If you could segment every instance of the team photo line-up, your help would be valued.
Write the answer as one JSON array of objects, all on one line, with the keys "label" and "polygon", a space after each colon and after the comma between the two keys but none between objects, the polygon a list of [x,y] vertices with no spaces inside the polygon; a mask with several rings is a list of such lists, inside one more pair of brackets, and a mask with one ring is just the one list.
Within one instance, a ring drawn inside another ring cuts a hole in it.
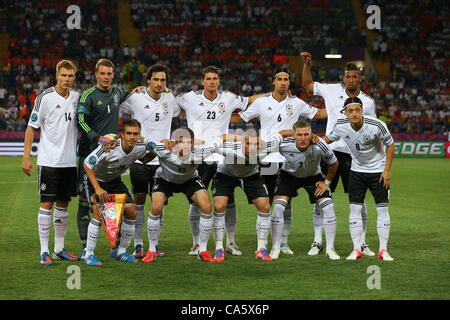
[{"label": "team photo line-up", "polygon": [[[326,84],[313,81],[311,73],[312,58],[308,52],[303,52],[302,87],[325,99],[325,109],[317,109],[290,93],[289,69],[281,66],[274,69],[272,76],[273,91],[246,97],[220,90],[220,70],[214,66],[206,66],[202,71],[201,82],[203,89],[174,96],[168,88],[169,68],[161,64],[152,65],[146,72],[147,85],[127,92],[112,84],[115,65],[108,59],[99,59],[95,67],[96,84],[80,94],[72,89],[77,68],[70,60],[61,60],[56,66],[56,85],[45,90],[37,97],[26,129],[22,169],[29,177],[34,171],[30,155],[35,132],[40,128],[40,145],[37,158],[40,205],[38,212],[41,265],[52,265],[49,247],[49,238],[52,221],[54,230],[54,247],[52,258],[72,261],[81,260],[92,266],[102,265],[94,253],[101,226],[101,217],[92,208],[92,195],[102,202],[109,201],[109,194],[127,194],[118,243],[109,255],[117,261],[150,263],[166,255],[158,244],[164,218],[164,206],[174,193],[184,193],[189,203],[188,219],[193,242],[187,253],[207,262],[224,262],[225,253],[237,256],[242,255],[234,239],[237,222],[237,211],[234,199],[234,189],[241,186],[250,204],[255,204],[257,241],[255,256],[258,260],[269,261],[279,258],[280,254],[294,254],[288,244],[293,213],[292,198],[298,196],[298,189],[305,188],[313,208],[314,240],[307,255],[317,255],[323,250],[322,230],[325,234],[326,256],[333,261],[341,259],[334,247],[337,223],[332,196],[340,178],[349,200],[349,229],[354,248],[346,260],[356,260],[364,256],[375,256],[366,243],[367,215],[365,196],[368,188],[376,203],[379,244],[378,260],[393,261],[387,250],[390,228],[389,203],[391,166],[394,155],[394,141],[385,123],[376,118],[374,100],[360,90],[361,74],[357,66],[349,62],[345,67],[342,83]],[[82,249],[80,257],[73,256],[64,246],[68,217],[68,205],[72,197],[78,197],[77,223]],[[242,135],[228,133],[230,124],[246,123],[257,117],[260,125],[260,130],[249,129]],[[327,119],[326,135],[321,138],[312,133],[310,123],[316,119]],[[144,251],[143,232],[147,194],[152,201],[147,221],[148,251]],[[172,117],[186,117],[187,125],[171,132]],[[121,175],[129,169],[133,197],[121,179]],[[215,245],[214,256],[207,249],[207,244],[212,232]],[[126,252],[133,239],[134,245],[133,254]],[[271,233],[272,249],[268,251],[268,234]],[[211,204],[208,192],[210,182],[213,200]]]}]

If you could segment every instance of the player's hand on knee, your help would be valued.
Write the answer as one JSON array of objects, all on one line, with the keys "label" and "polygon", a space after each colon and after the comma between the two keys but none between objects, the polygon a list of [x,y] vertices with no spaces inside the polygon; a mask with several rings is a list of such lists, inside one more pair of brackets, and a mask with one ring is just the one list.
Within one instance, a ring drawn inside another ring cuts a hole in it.
[{"label": "player's hand on knee", "polygon": [[316,189],[314,195],[317,196],[321,196],[324,192],[328,190],[329,186],[323,181],[320,181],[316,182]]}]

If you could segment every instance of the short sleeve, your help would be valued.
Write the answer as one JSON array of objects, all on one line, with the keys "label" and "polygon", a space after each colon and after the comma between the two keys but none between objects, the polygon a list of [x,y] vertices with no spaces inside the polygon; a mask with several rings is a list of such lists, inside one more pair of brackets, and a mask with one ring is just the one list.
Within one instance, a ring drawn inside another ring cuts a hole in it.
[{"label": "short sleeve", "polygon": [[300,113],[299,117],[300,116],[306,117],[307,119],[312,120],[318,111],[318,109],[308,104],[304,101],[298,98],[297,102],[299,103]]},{"label": "short sleeve", "polygon": [[46,100],[43,96],[40,100],[39,96],[35,101],[35,104],[28,122],[28,125],[36,129],[40,128],[42,122],[45,114],[45,110]]},{"label": "short sleeve", "polygon": [[316,143],[316,145],[320,150],[320,151],[322,154],[322,158],[329,166],[334,164],[337,160],[337,159],[334,153],[328,145],[321,139],[320,141]]},{"label": "short sleeve", "polygon": [[107,155],[107,153],[103,151],[102,146],[99,146],[85,158],[84,162],[87,166],[89,168],[93,170],[98,163]]},{"label": "short sleeve", "polygon": [[259,105],[259,101],[257,98],[252,104],[248,105],[246,109],[240,112],[239,114],[244,121],[247,122],[254,118],[259,117],[260,117]]},{"label": "short sleeve", "polygon": [[383,121],[378,121],[380,122],[382,127],[380,129],[380,138],[385,146],[389,146],[393,144],[394,142],[394,140],[388,129],[386,125]]}]

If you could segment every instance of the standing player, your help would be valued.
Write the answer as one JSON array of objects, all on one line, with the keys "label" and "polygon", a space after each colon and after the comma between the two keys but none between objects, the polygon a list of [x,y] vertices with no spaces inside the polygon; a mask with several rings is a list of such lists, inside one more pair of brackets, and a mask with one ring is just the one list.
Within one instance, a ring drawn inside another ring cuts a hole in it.
[{"label": "standing player", "polygon": [[[137,259],[126,251],[135,233],[136,207],[125,185],[121,180],[121,174],[124,172],[138,159],[143,162],[147,161],[146,147],[144,143],[139,140],[141,126],[139,122],[134,119],[129,119],[123,122],[123,129],[122,138],[118,139],[116,147],[109,152],[104,152],[102,146],[98,146],[95,150],[86,157],[83,164],[87,178],[84,183],[88,185],[90,195],[96,195],[102,203],[108,201],[108,194],[127,194],[127,198],[124,210],[124,217],[121,228],[120,243],[117,249],[111,251],[111,256],[118,261],[137,263]],[[89,224],[86,251],[84,259],[85,264],[90,265],[103,265],[94,254],[101,224],[99,216],[93,216]]]},{"label": "standing player", "polygon": [[[262,94],[249,97],[238,96],[228,91],[219,91],[220,81],[218,68],[214,66],[207,66],[202,71],[202,78],[201,83],[204,90],[193,91],[177,96],[175,100],[176,104],[185,112],[188,127],[194,131],[196,138],[204,141],[208,141],[222,134],[227,134],[233,110],[244,109]],[[237,220],[237,213],[233,198],[227,206],[225,217],[226,221],[227,239],[227,251],[233,255],[242,255],[235,243],[234,236]],[[189,253],[191,255],[196,255],[198,250],[199,225],[200,211],[194,202],[190,207],[189,216],[189,221],[193,238],[193,246]],[[208,187],[210,182],[217,168],[216,164],[205,164],[199,165],[198,172],[205,186]]]},{"label": "standing player", "polygon": [[[173,94],[169,92],[165,92],[169,70],[166,66],[159,64],[154,64],[147,70],[146,77],[148,88],[132,94],[121,104],[120,109],[121,115],[128,114],[133,118],[139,121],[142,127],[142,135],[146,140],[159,142],[164,139],[170,139],[172,117],[178,115],[180,109],[174,110],[173,102],[174,98]],[[137,213],[134,242],[134,251],[133,255],[138,258],[142,258],[144,253],[143,248],[142,233],[145,217],[144,207],[147,195],[150,195],[153,185],[155,171],[159,166],[158,156],[150,162],[145,165],[138,161],[130,167],[130,175],[133,193],[136,204]],[[165,255],[157,245],[156,252],[159,257]],[[161,213],[161,227],[163,220],[163,213]]]},{"label": "standing player", "polygon": [[[370,97],[360,90],[361,76],[360,71],[356,65],[352,63],[347,64],[344,71],[343,83],[329,84],[324,84],[312,81],[311,70],[312,63],[311,54],[307,52],[302,52],[301,55],[304,60],[304,64],[302,76],[302,86],[314,94],[323,97],[328,115],[328,119],[326,129],[326,134],[330,133],[341,113],[343,102],[350,97],[358,97],[364,104],[363,114],[376,117],[376,110],[375,101]],[[349,176],[352,159],[349,148],[343,141],[337,141],[330,145],[336,156],[339,162],[339,166],[338,171],[330,185],[331,192],[334,192],[338,183],[340,176],[345,193],[348,193],[348,186]],[[315,206],[313,216],[315,238],[308,255],[317,255],[322,249],[322,233],[323,213],[318,206]],[[363,203],[362,213],[363,225],[363,231],[361,237],[361,251],[366,255],[371,256],[376,255],[369,248],[365,242],[367,219],[367,206]]]},{"label": "standing player", "polygon": [[[348,184],[349,201],[350,209],[349,222],[350,232],[354,247],[354,251],[348,256],[346,260],[355,260],[363,256],[361,250],[361,236],[363,229],[363,224],[360,210],[363,205],[367,188],[372,194],[376,204],[376,209],[378,213],[377,228],[379,239],[379,251],[378,258],[387,261],[393,261],[387,250],[390,228],[390,216],[388,211],[390,182],[391,178],[390,174],[391,166],[395,151],[394,141],[385,123],[374,117],[363,115],[364,104],[357,96],[345,99],[344,107],[345,117],[341,117],[337,120],[333,130],[323,139],[328,143],[342,139],[350,149],[352,157],[352,161]],[[386,155],[383,148],[383,143],[386,147]]]},{"label": "standing player", "polygon": [[[284,222],[283,211],[292,197],[298,196],[298,189],[302,187],[308,192],[310,203],[319,205],[323,211],[325,221],[324,226],[326,238],[326,256],[333,260],[341,259],[334,249],[334,243],[336,232],[336,217],[334,209],[334,205],[329,192],[329,185],[335,174],[338,166],[338,162],[332,150],[327,146],[323,140],[319,138],[318,142],[314,144],[311,141],[311,126],[305,121],[301,120],[296,122],[293,126],[294,139],[290,138],[283,140],[280,135],[276,135],[274,140],[279,146],[279,151],[286,159],[280,171],[275,192],[275,196],[272,217],[272,249],[270,256],[274,259],[278,259],[280,252],[280,245]],[[321,160],[325,161],[328,166],[327,174],[324,180],[320,167]]]},{"label": "standing player", "polygon": [[128,93],[117,87],[112,85],[112,81],[114,77],[114,65],[110,60],[102,58],[97,61],[95,68],[95,76],[97,80],[97,85],[87,90],[82,93],[78,103],[77,112],[78,128],[81,133],[78,150],[79,161],[78,166],[78,186],[79,204],[77,216],[78,229],[83,249],[82,258],[87,239],[87,229],[90,221],[89,210],[90,210],[87,195],[87,187],[83,163],[88,154],[98,147],[99,140],[101,137],[112,133],[116,134],[119,130],[119,106],[128,95]]},{"label": "standing player", "polygon": [[213,221],[211,213],[211,205],[208,194],[205,187],[198,174],[197,168],[202,162],[204,158],[209,156],[216,151],[218,138],[212,140],[202,148],[194,147],[194,131],[186,127],[182,127],[175,131],[175,140],[177,143],[171,150],[167,149],[164,144],[153,142],[148,142],[147,145],[154,155],[159,157],[160,165],[155,174],[155,183],[152,190],[152,204],[147,223],[147,228],[149,240],[149,249],[141,262],[153,262],[157,258],[156,249],[160,233],[160,215],[167,200],[175,193],[183,192],[190,203],[195,203],[201,211],[199,222],[199,244],[197,256],[200,260],[208,262],[216,262],[207,249],[207,245],[212,227]]},{"label": "standing player", "polygon": [[228,200],[233,195],[235,187],[240,186],[246,194],[249,204],[253,203],[257,210],[256,230],[258,240],[256,254],[256,258],[265,261],[272,260],[266,248],[266,244],[271,225],[270,214],[270,204],[267,189],[262,178],[259,173],[258,165],[260,156],[258,152],[259,146],[259,137],[255,135],[254,136],[247,135],[243,136],[236,136],[240,140],[235,142],[226,140],[223,145],[223,147],[216,152],[226,157],[219,162],[217,172],[214,177],[212,189],[214,205],[213,233],[216,246],[215,253],[215,261],[224,261],[223,239],[225,230],[225,220],[224,215]]},{"label": "standing player", "polygon": [[[288,69],[283,67],[277,67],[273,72],[272,76],[273,92],[267,94],[257,99],[246,109],[242,111],[233,120],[233,122],[239,122],[239,117],[246,122],[254,118],[258,117],[260,122],[261,132],[261,139],[266,141],[272,136],[280,131],[291,129],[293,125],[301,116],[311,120],[327,118],[327,114],[325,109],[318,109],[307,104],[307,103],[295,96],[289,96],[290,77]],[[279,164],[274,162],[270,163],[270,167],[261,166],[261,173],[268,188],[270,201],[272,203],[279,168]],[[287,243],[289,233],[292,222],[292,206],[289,202],[284,213],[284,227],[281,248],[282,252],[286,254],[293,254]],[[270,155],[264,161],[270,162]]]},{"label": "standing player", "polygon": [[37,97],[28,125],[25,135],[22,169],[29,176],[34,171],[30,157],[31,146],[34,138],[35,130],[41,128],[41,133],[37,163],[39,175],[38,183],[40,198],[40,208],[38,214],[39,237],[41,248],[40,264],[45,265],[52,265],[49,255],[49,238],[51,222],[51,215],[53,204],[55,204],[53,214],[53,223],[55,234],[55,243],[53,258],[73,261],[77,259],[64,248],[64,241],[66,232],[68,217],[67,207],[71,197],[76,196],[76,163],[77,129],[75,119],[77,102],[80,95],[71,89],[75,79],[76,67],[70,60],[60,60],[56,67],[56,85],[45,90]]}]

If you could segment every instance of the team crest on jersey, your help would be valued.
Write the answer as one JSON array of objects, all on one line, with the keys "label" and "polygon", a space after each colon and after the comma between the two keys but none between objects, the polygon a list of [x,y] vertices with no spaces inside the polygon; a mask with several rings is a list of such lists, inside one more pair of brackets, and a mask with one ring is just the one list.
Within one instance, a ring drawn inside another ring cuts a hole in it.
[{"label": "team crest on jersey", "polygon": [[40,188],[43,192],[44,191],[46,190],[46,184],[45,183],[41,183]]},{"label": "team crest on jersey", "polygon": [[363,140],[365,143],[369,142],[371,138],[369,134],[363,134]]},{"label": "team crest on jersey", "polygon": [[31,117],[31,121],[34,122],[36,122],[38,118],[38,117],[37,113],[33,113]]},{"label": "team crest on jersey", "polygon": [[286,107],[286,111],[288,116],[294,115],[293,114],[293,106],[289,104],[287,104]]},{"label": "team crest on jersey", "polygon": [[223,114],[224,112],[225,114],[225,106],[223,102],[220,102],[218,106],[219,112]]},{"label": "team crest on jersey", "polygon": [[91,165],[95,165],[97,161],[97,160],[95,156],[91,156],[88,161]]},{"label": "team crest on jersey", "polygon": [[113,94],[114,105],[117,107],[119,103],[119,96],[120,95],[116,94],[114,96]]},{"label": "team crest on jersey", "polygon": [[169,107],[167,102],[163,102],[165,103],[162,103],[162,108],[164,112],[165,115],[169,114],[168,113],[168,111]]}]

